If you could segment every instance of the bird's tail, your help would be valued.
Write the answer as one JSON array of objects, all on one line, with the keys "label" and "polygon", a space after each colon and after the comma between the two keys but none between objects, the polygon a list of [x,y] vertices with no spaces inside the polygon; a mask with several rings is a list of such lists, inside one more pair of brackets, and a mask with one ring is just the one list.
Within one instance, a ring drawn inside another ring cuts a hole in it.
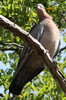
[{"label": "bird's tail", "polygon": [[27,67],[23,66],[20,70],[19,68],[19,72],[18,70],[17,73],[14,78],[9,88],[10,92],[16,95],[19,95],[23,87],[26,83],[30,81],[44,69],[45,68],[30,68],[30,69],[29,71]]}]

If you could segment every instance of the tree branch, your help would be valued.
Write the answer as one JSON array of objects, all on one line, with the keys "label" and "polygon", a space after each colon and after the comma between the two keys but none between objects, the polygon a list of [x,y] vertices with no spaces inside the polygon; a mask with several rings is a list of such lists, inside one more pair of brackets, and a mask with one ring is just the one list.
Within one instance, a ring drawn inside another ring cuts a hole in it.
[{"label": "tree branch", "polygon": [[59,50],[59,53],[63,52],[62,51],[66,49],[66,46],[64,47]]},{"label": "tree branch", "polygon": [[0,42],[0,45],[4,45],[15,46],[19,48],[23,48],[25,46],[22,46],[16,43],[8,43]]},{"label": "tree branch", "polygon": [[2,51],[10,51],[8,50],[13,51],[15,51],[20,57],[20,55],[22,48],[18,48],[10,47],[3,47],[5,48],[1,47],[0,50],[0,51],[4,52]]},{"label": "tree branch", "polygon": [[16,51],[17,53],[18,49],[16,48],[10,47],[6,47],[4,48],[0,48],[0,51],[9,51],[7,50]]},{"label": "tree branch", "polygon": [[54,78],[59,84],[63,91],[66,93],[66,79],[65,78],[59,70],[57,66],[57,63],[52,60],[49,55],[46,51],[45,48],[40,44],[42,43],[40,43],[35,39],[27,32],[22,29],[17,25],[6,18],[1,15],[0,16],[0,25],[7,29],[9,29],[11,31],[19,37],[28,43],[29,43],[32,48],[36,50],[39,55],[42,56],[43,59],[47,66],[47,67]]},{"label": "tree branch", "polygon": [[58,53],[60,53],[64,50],[66,49],[66,46],[62,48],[53,56],[56,57]]},{"label": "tree branch", "polygon": [[1,93],[0,92],[0,97],[4,97],[5,96]]},{"label": "tree branch", "polygon": [[[16,43],[4,43],[4,42],[0,42],[1,47],[0,47],[0,51],[8,51],[9,50],[17,52],[20,55],[21,50],[23,49],[24,46],[22,46]],[[16,46],[14,47],[14,46]],[[9,46],[9,47],[8,47]],[[16,47],[16,48],[15,48]]]}]

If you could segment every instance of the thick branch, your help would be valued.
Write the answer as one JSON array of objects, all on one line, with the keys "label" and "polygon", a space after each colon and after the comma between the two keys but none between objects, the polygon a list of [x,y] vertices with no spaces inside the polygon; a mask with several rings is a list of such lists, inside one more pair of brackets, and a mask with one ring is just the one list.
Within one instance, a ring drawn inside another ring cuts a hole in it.
[{"label": "thick branch", "polygon": [[18,36],[25,41],[27,41],[27,43],[29,43],[32,48],[36,50],[39,55],[42,56],[43,59],[47,66],[47,67],[54,78],[59,84],[64,92],[66,93],[66,81],[64,77],[59,70],[56,63],[53,61],[52,60],[49,55],[48,52],[47,54],[45,48],[40,44],[42,43],[40,43],[35,39],[27,32],[22,29],[17,25],[12,22],[6,18],[0,15],[0,25],[7,29],[8,29]]}]

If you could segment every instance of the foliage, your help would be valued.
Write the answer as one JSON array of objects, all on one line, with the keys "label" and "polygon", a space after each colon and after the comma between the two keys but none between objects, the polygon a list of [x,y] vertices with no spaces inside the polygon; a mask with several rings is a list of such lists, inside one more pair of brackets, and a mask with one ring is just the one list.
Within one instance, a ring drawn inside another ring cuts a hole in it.
[{"label": "foliage", "polygon": [[[0,14],[6,17],[23,28],[24,30],[29,31],[34,24],[38,22],[38,17],[36,13],[36,9],[35,7],[37,3],[43,3],[41,4],[45,5],[47,11],[53,18],[53,19],[58,26],[61,32],[62,30],[63,32],[63,34],[61,34],[61,38],[62,38],[65,44],[66,40],[66,34],[64,34],[64,30],[66,26],[65,18],[66,10],[66,1],[64,0],[0,0]],[[13,74],[16,68],[17,63],[19,59],[19,56],[20,48],[17,52],[14,50],[17,49],[17,46],[13,45],[4,45],[4,43],[15,43],[22,46],[24,43],[20,38],[16,36],[11,32],[10,31],[5,29],[2,27],[0,27],[0,61],[2,61],[6,66],[9,62],[10,67],[5,69],[4,71],[4,67],[0,69],[0,86],[3,86],[4,88],[4,95],[0,100],[7,100],[8,98],[8,90],[10,83],[12,80]],[[44,70],[44,71],[32,80],[32,82],[29,82],[24,88],[21,94],[20,95],[15,97],[16,99],[17,100],[49,100],[66,100],[65,94],[64,94],[60,88],[56,83],[52,77],[47,69]],[[66,52],[66,49],[65,51],[59,54],[56,59],[57,59],[59,64],[58,65],[65,76],[66,76],[66,72],[65,74],[66,68],[66,57],[64,56]],[[13,51],[5,52],[4,48],[9,48],[7,47],[11,47],[15,48]],[[11,99],[14,97],[10,96]]]}]

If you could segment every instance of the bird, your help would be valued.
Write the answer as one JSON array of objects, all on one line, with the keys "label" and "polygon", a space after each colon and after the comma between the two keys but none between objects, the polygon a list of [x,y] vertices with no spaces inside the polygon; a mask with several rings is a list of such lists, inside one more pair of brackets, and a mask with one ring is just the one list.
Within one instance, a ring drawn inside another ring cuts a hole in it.
[{"label": "bird", "polygon": [[[21,92],[24,86],[29,82],[35,77],[42,71],[43,71],[46,66],[41,56],[38,55],[36,51],[29,46],[30,45],[25,44],[25,45],[20,55],[20,58],[18,63],[17,68],[12,81],[9,87],[10,94],[11,93],[13,93],[15,95],[19,95]],[[36,6],[37,10],[37,14],[39,19],[38,23],[33,26],[30,31],[30,34],[41,43],[44,48],[48,51],[51,58],[53,59],[55,54],[59,51],[60,35],[59,29],[58,28],[54,22],[52,18],[46,11],[45,7],[41,4],[37,4]]]}]

